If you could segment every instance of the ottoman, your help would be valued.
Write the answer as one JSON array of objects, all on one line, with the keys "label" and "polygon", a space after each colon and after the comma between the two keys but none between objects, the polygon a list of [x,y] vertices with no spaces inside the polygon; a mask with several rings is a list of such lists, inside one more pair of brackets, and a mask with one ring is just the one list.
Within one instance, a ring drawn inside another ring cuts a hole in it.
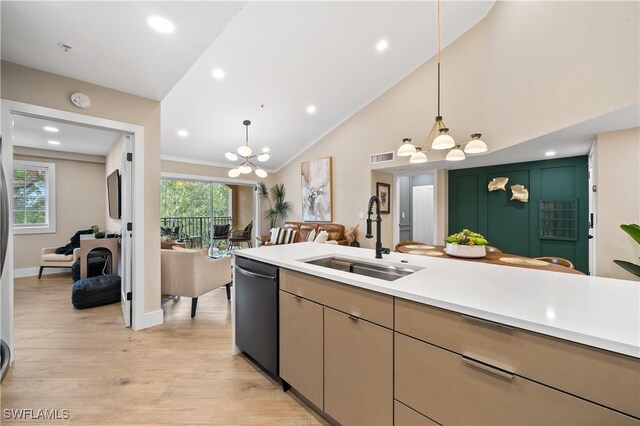
[{"label": "ottoman", "polygon": [[113,274],[109,275],[101,275],[94,277],[82,279],[77,281],[73,284],[71,302],[76,309],[84,309],[113,303],[120,302],[121,298],[121,291],[120,276]]}]

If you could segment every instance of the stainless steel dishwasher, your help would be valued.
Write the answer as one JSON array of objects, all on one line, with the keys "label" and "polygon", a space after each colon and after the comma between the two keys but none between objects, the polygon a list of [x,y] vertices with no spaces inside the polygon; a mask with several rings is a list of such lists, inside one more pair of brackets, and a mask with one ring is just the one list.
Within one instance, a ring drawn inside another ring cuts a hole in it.
[{"label": "stainless steel dishwasher", "polygon": [[235,256],[235,334],[236,346],[256,361],[266,370],[278,378],[279,370],[279,316],[278,289],[279,267],[237,256]]}]

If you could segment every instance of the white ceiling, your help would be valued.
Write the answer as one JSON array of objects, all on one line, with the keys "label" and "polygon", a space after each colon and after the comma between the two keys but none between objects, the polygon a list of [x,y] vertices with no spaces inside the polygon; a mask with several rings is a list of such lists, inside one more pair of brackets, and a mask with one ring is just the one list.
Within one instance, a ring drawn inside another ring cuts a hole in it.
[{"label": "white ceiling", "polygon": [[[460,169],[501,164],[507,164],[576,156],[588,154],[593,143],[596,139],[598,134],[614,131],[640,127],[640,104],[634,104],[624,108],[542,136],[507,148],[482,155],[469,156],[463,161],[456,162],[434,161],[416,165],[409,165],[408,160],[405,165],[385,168],[384,171],[398,175],[417,175],[434,169]],[[545,153],[552,151],[556,153],[552,156],[546,156]]]},{"label": "white ceiling", "polygon": [[[14,145],[32,148],[105,156],[122,133],[107,130],[66,123],[26,116],[14,116]],[[51,126],[60,130],[56,134],[42,129],[46,126]],[[61,145],[52,145],[48,143],[49,140],[58,141]]]},{"label": "white ceiling", "polygon": [[[105,1],[3,1],[1,5],[2,59],[16,63],[160,101],[180,79],[244,5],[244,2],[206,2],[159,1],[137,2]],[[170,19],[176,27],[174,34],[161,34],[151,29],[145,21],[148,15],[159,15]],[[58,43],[69,43],[74,49],[66,53]]]},{"label": "white ceiling", "polygon": [[[233,151],[244,142],[245,132],[241,121],[248,119],[252,121],[249,131],[249,142],[254,152],[268,146],[271,150],[271,159],[263,166],[269,170],[278,169],[434,55],[436,45],[435,2],[248,2],[162,102],[162,154],[168,157],[231,165],[224,157],[225,151]],[[450,43],[484,18],[493,5],[493,1],[453,2],[444,1],[442,5],[443,44]],[[226,76],[219,81],[211,77],[213,68],[224,69]],[[374,46],[381,39],[388,40],[389,48],[379,53]],[[314,115],[307,114],[305,110],[311,103],[318,108]],[[181,138],[176,134],[181,128],[189,132],[188,138]]]}]

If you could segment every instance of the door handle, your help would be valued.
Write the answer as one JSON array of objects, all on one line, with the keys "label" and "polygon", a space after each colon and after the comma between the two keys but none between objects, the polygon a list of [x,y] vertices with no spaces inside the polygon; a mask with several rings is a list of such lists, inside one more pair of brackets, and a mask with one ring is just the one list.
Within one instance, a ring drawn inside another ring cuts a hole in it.
[{"label": "door handle", "polygon": [[348,318],[353,321],[356,322],[360,319],[359,318],[353,315],[349,315]]},{"label": "door handle", "polygon": [[294,297],[297,302],[301,302],[302,300],[302,298],[300,296],[296,295]]},{"label": "door handle", "polygon": [[514,374],[498,368],[475,360],[471,358],[465,356],[461,356],[462,362],[468,365],[485,371],[509,380],[513,380]]},{"label": "door handle", "polygon": [[592,235],[588,235],[588,239],[592,239],[595,237]]},{"label": "door handle", "polygon": [[467,321],[480,323],[480,324],[489,326],[503,329],[505,331],[513,331],[513,327],[491,321],[469,316],[462,314],[464,315],[461,315],[463,319],[467,320]]},{"label": "door handle", "polygon": [[265,279],[269,280],[274,281],[278,278],[277,277],[261,274],[249,271],[240,267],[236,265],[235,267],[238,272],[245,275],[256,278]]}]

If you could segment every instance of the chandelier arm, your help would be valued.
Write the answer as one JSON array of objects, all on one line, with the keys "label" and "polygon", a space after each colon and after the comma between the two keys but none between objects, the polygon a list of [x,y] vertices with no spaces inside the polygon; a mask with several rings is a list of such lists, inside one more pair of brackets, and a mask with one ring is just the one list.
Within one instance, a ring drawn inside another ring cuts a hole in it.
[{"label": "chandelier arm", "polygon": [[438,121],[436,121],[433,125],[430,132],[427,137],[426,141],[425,142],[425,148],[426,146],[429,150],[430,148],[429,141],[430,141],[432,136],[434,135],[436,128],[438,125]]}]

